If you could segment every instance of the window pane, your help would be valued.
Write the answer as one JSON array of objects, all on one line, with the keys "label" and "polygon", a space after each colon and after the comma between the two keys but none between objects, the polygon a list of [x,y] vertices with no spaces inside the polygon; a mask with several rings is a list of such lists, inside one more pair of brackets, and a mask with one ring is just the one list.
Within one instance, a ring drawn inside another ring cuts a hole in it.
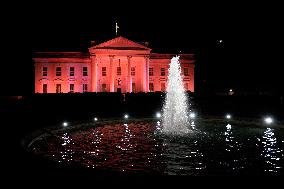
[{"label": "window pane", "polygon": [[72,92],[73,94],[74,90],[74,84],[70,84],[70,92]]},{"label": "window pane", "polygon": [[61,67],[56,67],[56,76],[61,76]]},{"label": "window pane", "polygon": [[189,68],[184,68],[184,76],[189,76]]},{"label": "window pane", "polygon": [[48,67],[47,69],[47,67],[43,67],[42,77],[43,76],[47,76]]},{"label": "window pane", "polygon": [[132,83],[132,92],[134,92],[135,94],[136,90],[136,84],[134,83]]},{"label": "window pane", "polygon": [[165,90],[166,86],[165,88],[165,83],[161,83],[161,91],[163,91],[163,93],[166,89]]},{"label": "window pane", "polygon": [[87,67],[83,67],[83,76],[88,76],[88,68]]},{"label": "window pane", "polygon": [[47,93],[47,84],[43,84],[43,93]]},{"label": "window pane", "polygon": [[121,75],[121,67],[117,67],[117,75]]},{"label": "window pane", "polygon": [[106,86],[106,84],[102,84],[102,92],[106,92],[107,91]]},{"label": "window pane", "polygon": [[161,76],[165,76],[165,68],[161,68]]},{"label": "window pane", "polygon": [[102,67],[102,76],[106,76],[106,67]]},{"label": "window pane", "polygon": [[75,68],[74,67],[70,67],[70,76],[74,76]]},{"label": "window pane", "polygon": [[153,83],[149,83],[149,90],[150,92],[154,92],[154,84]]},{"label": "window pane", "polygon": [[87,84],[83,84],[83,92],[87,92],[88,90],[88,85]]},{"label": "window pane", "polygon": [[154,74],[153,68],[149,68],[149,76],[153,76]]},{"label": "window pane", "polygon": [[61,93],[61,84],[56,84],[56,93]]},{"label": "window pane", "polygon": [[131,76],[135,76],[135,67],[131,67]]}]

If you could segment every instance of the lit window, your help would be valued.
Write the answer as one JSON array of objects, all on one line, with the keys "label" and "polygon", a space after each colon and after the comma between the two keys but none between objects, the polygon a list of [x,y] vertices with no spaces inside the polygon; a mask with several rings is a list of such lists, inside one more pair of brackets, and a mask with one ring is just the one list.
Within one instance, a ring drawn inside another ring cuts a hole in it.
[{"label": "lit window", "polygon": [[166,90],[165,83],[161,83],[161,91],[164,92]]},{"label": "lit window", "polygon": [[165,76],[166,75],[165,72],[165,68],[161,68],[161,76]]},{"label": "lit window", "polygon": [[43,67],[42,77],[43,76],[47,76],[48,68],[47,67]]},{"label": "lit window", "polygon": [[131,76],[135,76],[135,67],[131,67]]},{"label": "lit window", "polygon": [[87,84],[83,84],[83,92],[87,92],[88,90],[88,85]]},{"label": "lit window", "polygon": [[83,67],[83,76],[88,76],[88,68],[87,67]]},{"label": "lit window", "polygon": [[102,67],[102,76],[106,76],[106,67]]},{"label": "lit window", "polygon": [[154,84],[153,83],[149,83],[149,90],[150,92],[154,92]]},{"label": "lit window", "polygon": [[134,83],[132,83],[132,92],[134,92],[135,94],[136,90],[136,84]]},{"label": "lit window", "polygon": [[149,68],[149,76],[153,76],[154,74],[154,69],[153,68]]},{"label": "lit window", "polygon": [[47,93],[47,84],[43,84],[43,93]]},{"label": "lit window", "polygon": [[189,76],[189,68],[184,68],[184,76]]},{"label": "lit window", "polygon": [[70,92],[73,93],[74,93],[74,84],[70,84]]},{"label": "lit window", "polygon": [[117,75],[119,75],[120,77],[121,73],[121,67],[117,67]]},{"label": "lit window", "polygon": [[61,93],[61,84],[56,84],[56,93]]},{"label": "lit window", "polygon": [[184,88],[187,92],[189,89],[189,84],[188,83],[184,83]]},{"label": "lit window", "polygon": [[106,90],[107,87],[106,84],[102,84],[102,92],[107,92],[107,88]]},{"label": "lit window", "polygon": [[61,76],[61,67],[56,67],[56,76]]},{"label": "lit window", "polygon": [[75,68],[74,67],[70,67],[70,76],[74,76]]}]

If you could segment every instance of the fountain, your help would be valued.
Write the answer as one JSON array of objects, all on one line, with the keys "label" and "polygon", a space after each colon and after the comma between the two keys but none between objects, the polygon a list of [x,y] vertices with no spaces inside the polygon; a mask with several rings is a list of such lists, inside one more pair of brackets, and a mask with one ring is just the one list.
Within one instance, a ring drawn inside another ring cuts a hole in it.
[{"label": "fountain", "polygon": [[187,98],[183,84],[183,82],[181,74],[181,70],[179,60],[179,56],[176,56],[171,59],[168,78],[167,92],[165,100],[163,107],[163,115],[162,120],[163,130],[162,128],[163,133],[170,134],[182,134],[190,132],[188,131],[190,130],[186,127],[189,125],[188,110],[188,105]]}]

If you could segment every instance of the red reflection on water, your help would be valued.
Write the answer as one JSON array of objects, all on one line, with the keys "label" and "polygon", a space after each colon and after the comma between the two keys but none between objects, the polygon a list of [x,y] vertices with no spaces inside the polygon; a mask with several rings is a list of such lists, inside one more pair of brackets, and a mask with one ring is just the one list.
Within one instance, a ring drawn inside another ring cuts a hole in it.
[{"label": "red reflection on water", "polygon": [[70,133],[64,133],[58,134],[58,137],[47,137],[34,144],[34,153],[39,154],[52,159],[56,162],[79,166],[94,168],[110,169],[122,171],[141,171],[151,173],[153,174],[163,172],[166,165],[161,161],[163,152],[163,147],[161,139],[157,139],[153,134],[155,130],[155,123],[140,123],[119,124],[105,125],[102,127],[92,128],[78,132]]}]

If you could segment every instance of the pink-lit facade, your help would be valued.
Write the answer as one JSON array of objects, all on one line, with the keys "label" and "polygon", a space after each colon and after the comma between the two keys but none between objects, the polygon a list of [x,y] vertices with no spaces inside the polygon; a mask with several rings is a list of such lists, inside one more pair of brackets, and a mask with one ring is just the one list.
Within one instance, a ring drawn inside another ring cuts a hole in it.
[{"label": "pink-lit facade", "polygon": [[[92,43],[88,53],[76,52],[37,52],[33,59],[35,63],[35,93],[58,93],[107,92],[120,92],[124,93],[131,92],[148,92],[165,91],[167,83],[168,70],[170,61],[174,54],[165,54],[151,53],[152,49],[148,48],[147,43],[140,44],[127,39],[123,37],[118,37],[109,41],[99,44]],[[194,58],[193,54],[180,54],[180,59],[185,89],[194,93]]]}]

